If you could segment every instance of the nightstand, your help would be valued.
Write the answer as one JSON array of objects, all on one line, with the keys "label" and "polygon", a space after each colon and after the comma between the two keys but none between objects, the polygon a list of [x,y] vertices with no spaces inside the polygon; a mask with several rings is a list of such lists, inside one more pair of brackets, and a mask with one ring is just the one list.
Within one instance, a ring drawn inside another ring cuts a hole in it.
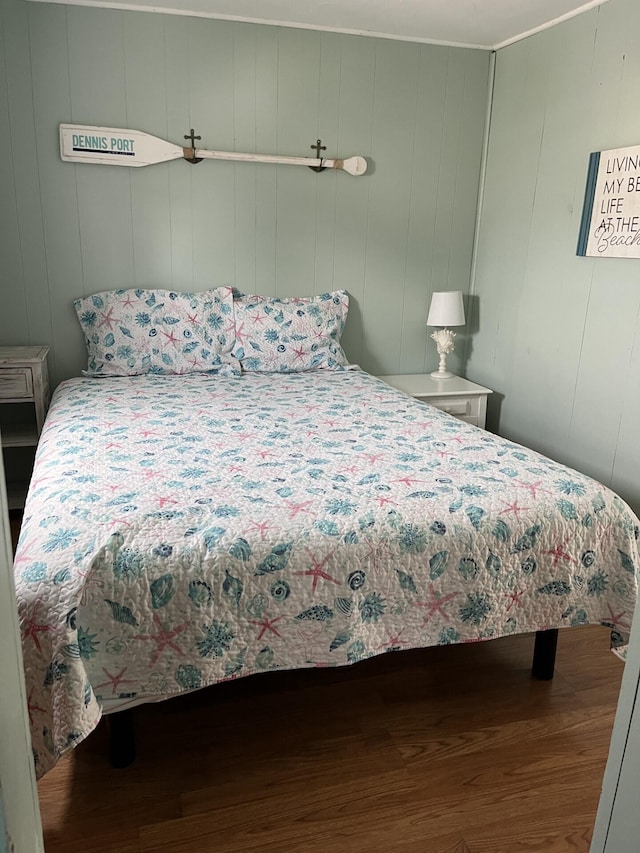
[{"label": "nightstand", "polygon": [[430,374],[382,375],[378,378],[395,388],[402,391],[419,400],[427,402],[444,411],[468,423],[484,428],[486,420],[487,397],[493,391],[466,379],[456,376],[443,380],[434,379]]},{"label": "nightstand", "polygon": [[7,493],[10,510],[24,506],[30,471],[22,470],[8,458],[7,451],[19,448],[36,448],[47,411],[50,396],[48,374],[46,361],[49,348],[45,346],[17,346],[13,347],[0,347],[0,404],[20,404],[2,413],[0,428],[7,475]]}]

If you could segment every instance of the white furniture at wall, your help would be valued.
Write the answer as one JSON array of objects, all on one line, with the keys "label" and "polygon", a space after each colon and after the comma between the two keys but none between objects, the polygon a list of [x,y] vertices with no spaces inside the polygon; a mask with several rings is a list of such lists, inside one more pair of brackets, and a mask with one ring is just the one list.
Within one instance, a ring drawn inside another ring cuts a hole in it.
[{"label": "white furniture at wall", "polygon": [[[50,396],[47,363],[48,346],[6,346],[0,348],[0,404],[30,404],[19,409],[19,416],[16,420],[9,411],[6,418],[2,415],[0,428],[3,452],[20,447],[35,447],[38,442],[48,407]],[[7,483],[8,502],[11,509],[23,507],[28,483],[29,471],[23,471],[19,479]]]},{"label": "white furniture at wall", "polygon": [[[16,853],[44,853],[44,849],[30,735],[23,661],[12,564],[11,539],[2,460],[0,455],[0,648],[2,652],[0,660],[0,776],[7,829],[14,846],[10,849]],[[4,840],[0,837],[0,851]]]},{"label": "white furniture at wall", "polygon": [[444,411],[468,423],[484,428],[486,419],[487,398],[491,390],[461,377],[454,377],[443,380],[437,380],[430,374],[407,374],[405,375],[385,375],[378,377],[388,384],[419,400],[427,402]]},{"label": "white furniture at wall", "polygon": [[640,811],[638,807],[638,790],[640,783],[640,704],[637,699],[640,694],[640,605],[637,605],[632,624],[630,639],[604,778],[594,831],[589,853],[637,853],[640,846]]}]

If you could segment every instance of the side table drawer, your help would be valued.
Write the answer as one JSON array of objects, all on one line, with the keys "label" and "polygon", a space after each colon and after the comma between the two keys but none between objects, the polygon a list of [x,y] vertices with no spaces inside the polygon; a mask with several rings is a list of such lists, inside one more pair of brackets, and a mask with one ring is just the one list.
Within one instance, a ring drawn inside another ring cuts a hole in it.
[{"label": "side table drawer", "polygon": [[428,402],[440,410],[445,412],[457,418],[473,425],[479,425],[479,408],[480,398],[475,395],[473,396],[467,396],[437,397],[423,398],[423,402]]},{"label": "side table drawer", "polygon": [[0,370],[0,399],[11,399],[22,398],[29,399],[33,397],[33,392],[32,371],[28,368],[15,368],[11,370]]}]

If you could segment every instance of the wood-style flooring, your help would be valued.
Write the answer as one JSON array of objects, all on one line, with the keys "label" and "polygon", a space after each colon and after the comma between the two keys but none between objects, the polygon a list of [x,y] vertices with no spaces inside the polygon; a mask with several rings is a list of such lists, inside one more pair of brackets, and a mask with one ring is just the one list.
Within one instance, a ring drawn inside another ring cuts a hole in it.
[{"label": "wood-style flooring", "polygon": [[153,706],[135,709],[139,757],[127,770],[114,770],[108,765],[104,724],[38,783],[47,853],[364,853],[564,853],[589,849],[623,666],[608,649],[608,630],[596,626],[561,631],[555,680],[540,683],[529,676],[533,637],[514,637],[485,643],[392,653],[343,669],[320,669],[253,676]]}]

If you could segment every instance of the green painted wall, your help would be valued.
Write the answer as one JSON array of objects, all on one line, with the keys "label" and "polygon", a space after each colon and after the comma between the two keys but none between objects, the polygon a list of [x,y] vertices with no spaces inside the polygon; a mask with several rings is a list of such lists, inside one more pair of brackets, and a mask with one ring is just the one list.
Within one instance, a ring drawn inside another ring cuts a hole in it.
[{"label": "green painted wall", "polygon": [[540,450],[611,485],[640,512],[640,260],[577,258],[576,252],[589,152],[640,143],[640,110],[637,103],[640,84],[640,4],[635,0],[613,0],[598,8],[498,52],[473,304],[477,314],[472,321],[478,328],[470,348],[466,375],[498,391],[491,401],[488,425],[513,439]]},{"label": "green painted wall", "polygon": [[[103,289],[128,286],[202,289],[224,283],[267,294],[301,295],[345,287],[354,299],[343,343],[351,360],[376,373],[416,372],[437,367],[437,354],[425,326],[431,290],[469,288],[490,57],[486,52],[192,18],[5,0],[0,10],[0,117],[0,291],[0,344],[50,343],[53,381],[77,374],[84,365],[83,341],[72,307],[73,298]],[[210,162],[193,167],[182,161],[139,169],[63,164],[58,156],[58,123],[67,121],[144,130],[179,143],[193,126],[207,148],[311,156],[310,146],[321,136],[329,157],[362,154],[371,159],[371,171],[360,179],[329,171],[319,175],[302,168]]]}]

